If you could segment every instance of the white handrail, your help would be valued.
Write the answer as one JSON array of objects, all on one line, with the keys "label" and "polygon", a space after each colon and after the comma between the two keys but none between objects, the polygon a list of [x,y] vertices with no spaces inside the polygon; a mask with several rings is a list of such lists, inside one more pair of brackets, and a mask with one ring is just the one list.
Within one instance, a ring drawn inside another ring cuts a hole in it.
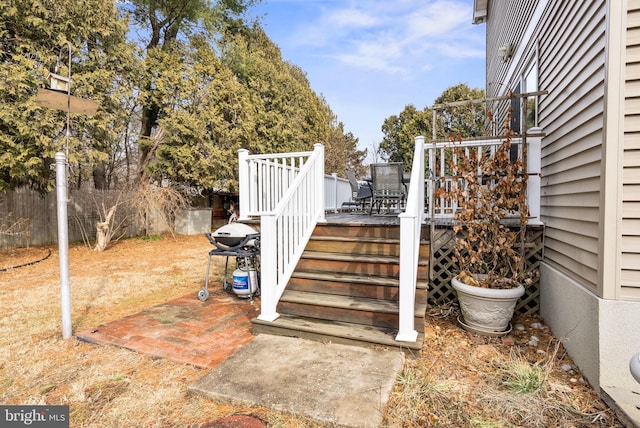
[{"label": "white handrail", "polygon": [[260,154],[250,155],[247,149],[240,149],[239,156],[240,220],[246,220],[253,216],[257,216],[261,213],[273,210],[293,182],[308,158],[314,152],[305,152],[274,154]]},{"label": "white handrail", "polygon": [[271,211],[261,213],[261,313],[258,318],[264,321],[273,321],[280,316],[276,311],[278,302],[317,223],[325,221],[324,160],[324,145],[316,144],[312,153],[298,170],[294,179],[288,183],[286,192],[283,193]]},{"label": "white handrail", "polygon": [[421,136],[415,138],[415,145],[413,162],[405,212],[400,214],[400,261],[399,284],[399,326],[395,341],[415,342],[419,333],[414,328],[415,299],[421,230],[425,217],[424,209],[425,195],[425,138]]}]

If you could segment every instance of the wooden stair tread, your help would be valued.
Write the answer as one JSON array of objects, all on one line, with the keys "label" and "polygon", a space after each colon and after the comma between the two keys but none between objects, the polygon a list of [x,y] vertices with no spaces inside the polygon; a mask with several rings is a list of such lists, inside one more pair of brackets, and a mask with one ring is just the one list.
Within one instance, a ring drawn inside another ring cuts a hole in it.
[{"label": "wooden stair tread", "polygon": [[[287,302],[317,306],[322,306],[353,310],[383,313],[397,314],[399,310],[399,306],[398,302],[392,301],[330,294],[285,290],[280,300],[283,302]],[[426,303],[415,303],[414,317],[424,317],[426,309]]]},{"label": "wooden stair tread", "polygon": [[[346,236],[320,235],[312,235],[311,240],[320,241],[353,242],[375,243],[382,244],[399,244],[401,240],[394,238],[370,237]],[[421,245],[428,245],[430,241],[422,239],[420,242]]]},{"label": "wooden stair tread", "polygon": [[[359,255],[338,253],[334,253],[311,251],[303,251],[302,258],[308,259],[340,261],[359,262],[383,264],[398,264],[399,260],[397,256],[369,255]],[[428,266],[428,260],[418,260],[418,266]]]},{"label": "wooden stair tread", "polygon": [[[323,271],[294,271],[291,278],[300,278],[321,281],[330,281],[380,286],[397,287],[399,286],[399,279],[387,277],[369,276],[365,276],[356,274],[342,273],[327,273]],[[417,289],[427,289],[429,283],[425,280],[417,280]]]},{"label": "wooden stair tread", "polygon": [[388,329],[328,320],[320,320],[283,314],[278,318],[271,322],[265,322],[258,319],[251,320],[253,324],[261,325],[268,329],[283,329],[295,332],[301,337],[310,335],[316,337],[326,337],[326,341],[332,341],[341,342],[338,340],[331,340],[332,337],[344,339],[349,342],[360,342],[372,345],[376,345],[387,346],[397,348],[407,348],[413,350],[421,350],[424,340],[424,332],[418,332],[418,337],[416,342],[399,342],[394,339],[397,333],[394,329]]},{"label": "wooden stair tread", "polygon": [[429,240],[426,233],[420,241],[420,254],[415,306],[413,316],[413,325],[418,331],[418,338],[414,343],[396,341],[399,318],[399,225],[348,225],[340,226],[320,225],[316,227],[307,247],[291,277],[290,288],[285,289],[278,304],[279,317],[271,323],[252,319],[254,334],[274,334],[367,347],[377,346],[392,347],[406,353],[420,351],[424,340],[423,325],[427,306],[426,301],[428,286],[425,269],[429,264],[428,250]]}]

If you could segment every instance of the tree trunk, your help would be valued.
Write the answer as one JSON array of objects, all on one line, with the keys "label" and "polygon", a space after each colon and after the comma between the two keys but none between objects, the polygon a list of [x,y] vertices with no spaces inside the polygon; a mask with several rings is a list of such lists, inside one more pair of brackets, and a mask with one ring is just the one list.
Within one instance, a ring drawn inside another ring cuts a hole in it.
[{"label": "tree trunk", "polygon": [[111,221],[116,210],[117,206],[113,205],[109,210],[104,221],[102,222],[98,222],[96,226],[96,244],[94,248],[95,251],[102,251],[106,249],[110,242],[112,236]]},{"label": "tree trunk", "polygon": [[92,172],[94,184],[94,188],[97,190],[103,190],[107,189],[106,171],[103,164],[96,164],[94,167]]},{"label": "tree trunk", "polygon": [[145,169],[150,157],[152,156],[152,150],[151,136],[152,130],[157,121],[159,113],[159,107],[155,104],[143,108],[141,124],[141,132],[139,142],[138,176],[138,180],[142,180],[144,177]]}]

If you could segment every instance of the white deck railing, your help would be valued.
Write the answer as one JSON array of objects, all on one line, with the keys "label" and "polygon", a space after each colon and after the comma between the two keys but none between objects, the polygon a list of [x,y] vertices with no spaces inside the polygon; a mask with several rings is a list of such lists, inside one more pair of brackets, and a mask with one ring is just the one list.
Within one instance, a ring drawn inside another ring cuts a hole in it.
[{"label": "white deck railing", "polygon": [[400,214],[400,265],[399,280],[400,284],[399,295],[399,326],[396,341],[415,342],[418,334],[414,327],[415,298],[421,229],[425,218],[425,155],[425,138],[421,136],[415,138],[414,160],[411,172],[405,212]]},{"label": "white deck railing", "polygon": [[[242,148],[239,152],[239,164],[240,188],[244,190],[239,192],[240,196],[239,204],[241,209],[241,220],[247,220],[253,216],[257,216],[266,211],[270,211],[280,199],[309,157],[314,152],[305,152],[262,155],[249,155],[249,151]],[[352,200],[351,188],[348,180],[338,177],[336,173],[330,175],[324,174],[325,204],[325,211],[338,211],[344,202],[348,202]]]},{"label": "white deck railing", "polygon": [[[251,155],[245,150],[239,150],[240,219],[261,216],[261,320],[274,321],[279,315],[276,311],[277,304],[294,269],[317,223],[324,221],[325,210],[334,210],[351,197],[348,181],[324,175],[324,146],[317,144],[312,152],[266,155]],[[458,184],[446,176],[447,162],[453,156],[452,147],[461,147],[467,150],[478,146],[478,152],[495,149],[501,140],[478,140],[455,143],[445,142],[425,143],[424,137],[416,137],[413,162],[405,212],[400,214],[400,256],[399,325],[396,340],[414,342],[418,336],[414,326],[415,301],[421,228],[426,218],[453,218],[455,207],[443,198],[434,199],[436,186],[452,186]],[[541,137],[528,137],[529,182],[527,197],[531,223],[539,223],[540,205],[540,149]],[[518,139],[512,142],[520,146],[522,141]]]},{"label": "white deck railing", "polygon": [[[493,154],[503,140],[499,139],[488,139],[486,140],[474,140],[458,142],[434,142],[427,144],[426,150],[428,151],[427,169],[429,174],[428,199],[428,203],[429,217],[433,214],[433,218],[453,218],[457,207],[456,203],[444,197],[434,197],[439,188],[443,188],[448,192],[459,184],[457,179],[452,179],[449,165],[449,161],[457,163],[457,157],[454,149],[463,150],[468,157],[471,149],[477,150],[477,156],[480,160],[485,153]],[[517,148],[518,156],[522,155],[521,138],[512,138],[512,147]],[[481,174],[480,170],[477,174]]]},{"label": "white deck railing", "polygon": [[324,221],[325,204],[324,175],[324,146],[316,143],[313,152],[298,153],[282,155],[249,155],[245,149],[239,152],[240,209],[242,218],[247,218],[252,215],[259,215],[261,219],[260,227],[261,239],[261,313],[258,318],[267,321],[274,321],[279,315],[276,310],[277,304],[310,237],[316,224]]},{"label": "white deck railing", "polygon": [[344,202],[352,201],[352,194],[351,187],[348,180],[343,178],[339,178],[335,172],[330,175],[324,175],[325,201],[325,211],[330,211],[337,212],[342,206]]},{"label": "white deck railing", "polygon": [[[462,148],[468,153],[471,148],[477,148],[478,157],[488,150],[493,152],[501,144],[502,139],[475,140],[452,143],[448,142],[439,142],[425,143],[424,137],[416,137],[413,162],[405,212],[399,215],[400,225],[399,330],[395,340],[414,342],[418,336],[414,327],[415,295],[416,288],[421,230],[422,224],[426,218],[439,219],[453,218],[457,207],[445,198],[434,198],[435,192],[438,186],[446,186],[449,190],[459,182],[447,177],[448,160],[455,160],[454,147]],[[540,178],[542,129],[536,128],[528,131],[535,136],[527,138],[527,168],[529,179],[527,190],[527,201],[530,224],[540,224]],[[514,138],[511,143],[518,146],[518,154],[522,155],[522,138]],[[428,202],[425,207],[425,192]],[[428,175],[425,179],[425,170]]]},{"label": "white deck railing", "polygon": [[[443,197],[435,198],[438,188],[444,187],[448,191],[458,184],[451,176],[448,164],[449,160],[457,161],[453,148],[463,149],[467,155],[472,148],[477,149],[478,158],[488,151],[492,154],[502,142],[503,138],[492,138],[494,139],[471,140],[459,142],[433,142],[425,144],[425,149],[428,153],[426,167],[427,175],[427,212],[429,218],[440,219],[453,218],[457,207],[455,203]],[[528,130],[533,136],[527,138],[527,170],[529,174],[529,182],[527,188],[527,201],[531,223],[539,223],[540,209],[540,176],[541,154],[540,150],[542,130],[538,128]],[[512,147],[516,147],[518,156],[522,156],[522,138],[512,138]]]}]

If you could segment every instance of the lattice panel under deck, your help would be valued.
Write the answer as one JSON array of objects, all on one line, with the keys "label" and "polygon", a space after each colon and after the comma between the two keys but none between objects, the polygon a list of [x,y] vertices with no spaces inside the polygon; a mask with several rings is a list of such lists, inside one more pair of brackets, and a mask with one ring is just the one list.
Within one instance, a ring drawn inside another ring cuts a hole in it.
[{"label": "lattice panel under deck", "polygon": [[[429,294],[429,303],[433,305],[440,305],[458,301],[454,290],[451,286],[451,279],[457,274],[458,270],[453,260],[454,235],[451,228],[440,228],[436,227],[431,240],[432,268],[430,273]],[[538,274],[533,278],[533,283],[527,287],[524,295],[518,302],[515,310],[519,313],[527,314],[539,312],[539,266],[543,256],[544,226],[528,226],[526,236],[525,250],[527,267],[527,271],[534,271]]]}]

